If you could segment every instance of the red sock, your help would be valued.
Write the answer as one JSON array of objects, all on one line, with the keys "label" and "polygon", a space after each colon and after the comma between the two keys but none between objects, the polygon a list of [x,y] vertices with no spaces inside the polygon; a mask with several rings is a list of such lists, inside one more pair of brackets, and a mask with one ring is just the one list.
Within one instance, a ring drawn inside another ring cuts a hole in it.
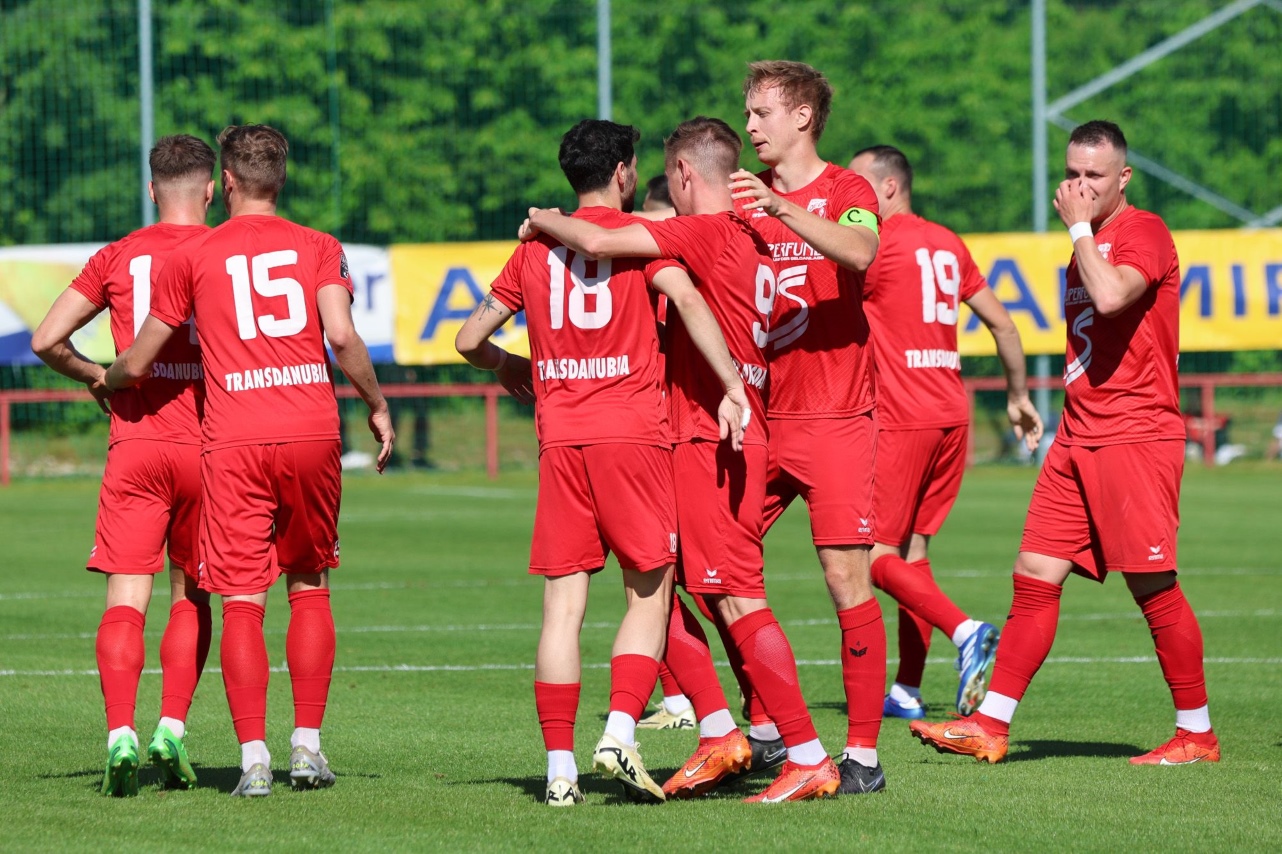
[{"label": "red sock", "polygon": [[728,709],[728,704],[716,673],[706,635],[698,620],[680,598],[675,595],[668,628],[668,636],[664,661],[677,681],[680,689],[692,703],[697,719],[702,720],[721,709]]},{"label": "red sock", "polygon": [[765,608],[750,613],[729,625],[729,632],[743,659],[749,679],[758,691],[770,718],[777,726],[785,746],[792,747],[818,738],[800,690],[795,659],[790,644],[770,609]]},{"label": "red sock", "polygon": [[238,742],[242,744],[250,741],[265,740],[265,722],[269,666],[263,631],[264,608],[250,601],[235,600],[223,602],[223,632],[220,648],[224,684]]},{"label": "red sock", "polygon": [[534,685],[536,709],[543,735],[546,751],[556,750],[573,751],[575,722],[580,695],[581,683],[547,683],[535,681]]},{"label": "red sock", "polygon": [[131,606],[113,606],[104,612],[96,637],[96,656],[109,731],[122,727],[133,727],[138,686],[145,659],[143,631],[145,624],[145,615]]},{"label": "red sock", "polygon": [[886,635],[880,604],[873,598],[854,607],[837,612],[841,633],[841,656],[843,681],[847,698],[848,720],[847,747],[875,748],[881,724],[887,665]]},{"label": "red sock", "polygon": [[211,641],[211,609],[209,603],[198,603],[183,598],[172,605],[168,622],[160,646],[160,657],[162,676],[161,716],[185,721],[208,654]]},{"label": "red sock", "polygon": [[895,555],[884,555],[872,563],[872,581],[875,586],[891,595],[902,606],[941,630],[950,637],[960,624],[968,619],[966,614],[959,609],[938,586],[934,579],[928,559],[924,559],[910,563]]},{"label": "red sock", "polygon": [[286,656],[294,701],[296,727],[320,729],[324,717],[336,651],[336,641],[329,589],[311,588],[288,594],[291,612],[286,641]]},{"label": "red sock", "polygon": [[[1021,700],[1033,677],[1044,661],[1052,647],[1057,627],[1062,586],[1017,573],[1013,578],[1014,595],[1007,621],[1003,628],[989,690],[1017,700]],[[984,720],[994,720],[985,715]]]},{"label": "red sock", "polygon": [[898,684],[919,688],[922,683],[924,669],[934,629],[930,623],[907,610],[902,606],[898,607],[898,634],[899,664],[895,679]]},{"label": "red sock", "polygon": [[1157,656],[1177,710],[1199,709],[1208,704],[1203,665],[1203,641],[1199,624],[1177,581],[1172,586],[1136,599],[1144,614],[1154,640]]},{"label": "red sock", "polygon": [[724,623],[719,614],[714,614],[713,621],[726,651],[728,660],[744,699],[744,714],[752,725],[761,725],[770,724],[771,720],[758,693],[753,686],[745,668],[743,659],[728,628]]},{"label": "red sock", "polygon": [[611,658],[611,689],[609,709],[612,712],[618,711],[628,715],[635,721],[640,719],[658,674],[658,662],[649,656],[636,654],[620,654]]},{"label": "red sock", "polygon": [[675,678],[665,664],[659,662],[658,679],[660,683],[663,696],[667,697],[680,695],[682,692]]}]

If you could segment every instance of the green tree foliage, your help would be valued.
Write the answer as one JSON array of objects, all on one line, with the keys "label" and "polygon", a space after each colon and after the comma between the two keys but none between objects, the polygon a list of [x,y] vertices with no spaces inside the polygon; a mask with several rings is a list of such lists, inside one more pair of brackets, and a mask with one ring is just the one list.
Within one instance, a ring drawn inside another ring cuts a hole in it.
[{"label": "green tree foliage", "polygon": [[[287,0],[271,4],[229,0],[154,0],[156,133],[191,132],[212,140],[226,124],[256,121],[280,126],[292,142],[290,181],[281,203],[285,214],[350,241],[377,243],[509,238],[528,205],[573,202],[555,162],[558,136],[575,121],[597,114],[596,4],[591,0]],[[879,0],[845,3],[720,0],[697,4],[661,0],[644,4],[615,2],[613,12],[613,117],[642,129],[642,179],[662,169],[661,139],[677,122],[702,112],[742,127],[741,81],[752,58],[805,60],[827,72],[837,97],[820,153],[841,164],[867,144],[890,143],[903,147],[917,169],[915,200],[921,210],[964,232],[1024,230],[1032,226],[1030,27],[1028,4],[995,0]],[[138,15],[134,0],[0,0],[0,244],[112,239],[139,225]],[[1134,149],[1258,213],[1277,206],[1282,147],[1282,13],[1262,6],[1069,111],[1072,119],[1109,118],[1123,124]],[[1048,94],[1051,101],[1222,7],[1220,0],[1142,0],[1130,3],[1049,1]],[[1131,196],[1178,228],[1233,227],[1238,221],[1154,178],[1137,174]],[[1067,132],[1050,129],[1049,157],[1055,173]],[[759,167],[748,148],[743,165]]]}]

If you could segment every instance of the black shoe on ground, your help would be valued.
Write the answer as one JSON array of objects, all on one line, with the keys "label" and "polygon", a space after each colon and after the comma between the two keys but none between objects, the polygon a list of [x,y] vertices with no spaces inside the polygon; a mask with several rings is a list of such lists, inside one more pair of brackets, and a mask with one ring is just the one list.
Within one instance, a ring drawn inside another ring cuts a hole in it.
[{"label": "black shoe on ground", "polygon": [[846,758],[839,762],[841,781],[837,794],[863,794],[883,791],[886,786],[884,771],[879,763],[873,768],[863,765],[851,758]]},{"label": "black shoe on ground", "polygon": [[787,751],[781,739],[769,740],[760,740],[748,735],[748,741],[752,750],[752,757],[749,766],[740,772],[729,774],[718,784],[718,788],[733,785],[745,779],[781,766],[787,758]]}]

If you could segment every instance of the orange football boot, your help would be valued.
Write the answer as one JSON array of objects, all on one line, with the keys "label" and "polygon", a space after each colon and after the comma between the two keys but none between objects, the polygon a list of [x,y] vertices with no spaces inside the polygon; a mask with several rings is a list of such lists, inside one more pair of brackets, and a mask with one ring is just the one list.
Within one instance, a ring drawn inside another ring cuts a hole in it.
[{"label": "orange football boot", "polygon": [[835,797],[841,781],[839,769],[831,759],[826,760],[817,766],[803,766],[790,761],[785,762],[781,772],[774,782],[760,794],[744,799],[744,803],[773,803]]},{"label": "orange football boot", "polygon": [[910,725],[910,730],[922,743],[934,747],[938,752],[973,756],[979,761],[985,761],[991,764],[1001,761],[1007,754],[1009,740],[1008,736],[993,735],[985,731],[974,718],[955,716],[953,720],[935,723],[914,720]]},{"label": "orange football boot", "polygon": [[696,751],[687,761],[662,787],[667,797],[692,798],[705,794],[731,775],[747,769],[752,759],[752,748],[740,729],[736,728],[724,736],[712,738],[700,738]]},{"label": "orange football boot", "polygon": [[1218,740],[1213,731],[1197,733],[1177,727],[1175,737],[1146,754],[1132,758],[1128,761],[1134,765],[1180,765],[1201,762],[1217,762],[1221,759]]}]

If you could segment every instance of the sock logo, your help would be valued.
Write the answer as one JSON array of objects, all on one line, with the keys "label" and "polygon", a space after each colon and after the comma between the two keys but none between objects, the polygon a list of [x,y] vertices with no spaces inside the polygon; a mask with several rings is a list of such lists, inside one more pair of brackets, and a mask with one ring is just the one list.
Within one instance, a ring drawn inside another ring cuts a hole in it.
[{"label": "sock logo", "polygon": [[867,653],[867,647],[850,647],[849,651],[852,656],[857,658],[862,657]]}]

